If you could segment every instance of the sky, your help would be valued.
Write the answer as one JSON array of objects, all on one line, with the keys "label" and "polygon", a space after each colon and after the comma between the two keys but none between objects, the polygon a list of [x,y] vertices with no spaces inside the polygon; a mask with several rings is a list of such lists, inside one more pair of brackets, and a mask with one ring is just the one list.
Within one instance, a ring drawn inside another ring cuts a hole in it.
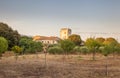
[{"label": "sky", "polygon": [[6,23],[11,27],[19,32],[20,34],[33,36],[37,35],[48,36],[58,36],[59,38],[59,33],[61,28],[70,28],[72,29],[72,33],[76,33],[78,34],[81,32],[88,32],[111,33],[115,32],[116,33],[120,33],[120,0],[0,0],[0,22],[2,22]]}]

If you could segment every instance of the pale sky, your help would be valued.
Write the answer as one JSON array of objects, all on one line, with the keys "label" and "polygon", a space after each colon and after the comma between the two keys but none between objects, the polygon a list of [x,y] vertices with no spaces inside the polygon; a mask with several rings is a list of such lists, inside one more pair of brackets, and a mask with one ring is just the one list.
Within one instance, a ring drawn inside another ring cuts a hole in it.
[{"label": "pale sky", "polygon": [[59,32],[61,28],[71,28],[73,32],[73,33],[86,32],[111,32],[109,33],[115,32],[116,34],[116,32],[120,33],[120,0],[0,0],[0,22],[2,22],[6,23],[14,29],[19,30],[17,31],[21,34],[35,36],[33,35],[52,36],[58,36],[59,38]]}]

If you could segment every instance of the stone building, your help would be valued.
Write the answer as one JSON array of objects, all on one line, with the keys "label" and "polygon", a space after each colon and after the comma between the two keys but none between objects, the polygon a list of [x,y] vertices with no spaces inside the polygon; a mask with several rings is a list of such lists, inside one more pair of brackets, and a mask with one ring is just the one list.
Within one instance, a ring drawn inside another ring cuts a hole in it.
[{"label": "stone building", "polygon": [[68,39],[68,38],[71,34],[72,30],[71,32],[71,29],[67,28],[62,28],[60,31],[60,38],[64,40],[64,39]]}]

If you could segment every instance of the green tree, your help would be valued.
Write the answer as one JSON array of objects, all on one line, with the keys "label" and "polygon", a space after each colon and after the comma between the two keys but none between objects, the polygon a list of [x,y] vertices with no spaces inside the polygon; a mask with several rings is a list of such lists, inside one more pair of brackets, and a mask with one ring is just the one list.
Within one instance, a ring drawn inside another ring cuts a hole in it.
[{"label": "green tree", "polygon": [[106,64],[105,68],[106,66],[106,70],[105,73],[106,71],[106,76],[108,76],[108,60],[107,62],[108,58],[108,55],[113,52],[114,48],[110,45],[105,45],[102,49],[101,47],[102,53],[106,58]]},{"label": "green tree", "polygon": [[0,36],[1,36],[7,39],[8,43],[8,49],[10,50],[13,46],[18,45],[19,40],[20,38],[20,34],[16,31],[18,30],[14,30],[6,24],[4,23],[0,23]]},{"label": "green tree", "polygon": [[76,45],[80,45],[82,41],[80,35],[74,34],[71,35],[67,38],[76,44]]},{"label": "green tree", "polygon": [[105,38],[99,37],[95,39],[95,40],[101,44],[102,47],[104,40],[105,42]]},{"label": "green tree", "polygon": [[14,46],[13,48],[12,46],[12,51],[15,53],[20,54],[22,52],[22,48],[18,46]]},{"label": "green tree", "polygon": [[64,40],[60,42],[61,46],[61,47],[66,53],[72,51],[75,46],[75,45],[72,41],[68,40]]},{"label": "green tree", "polygon": [[113,58],[116,51],[117,45],[120,43],[116,42],[118,41],[113,38],[108,38],[104,41],[103,45],[104,43],[104,46],[109,46],[110,47],[113,54]]},{"label": "green tree", "polygon": [[0,37],[0,58],[2,54],[2,53],[6,51],[8,47],[8,43],[6,39],[4,37]]},{"label": "green tree", "polygon": [[14,46],[13,45],[12,50],[15,54],[16,61],[18,59],[18,55],[22,52],[22,48],[18,46]]},{"label": "green tree", "polygon": [[54,47],[50,47],[48,48],[48,52],[51,54],[62,54],[63,53],[63,49],[61,47],[55,46]]},{"label": "green tree", "polygon": [[41,42],[36,42],[31,39],[32,38],[26,37],[22,37],[19,42],[19,46],[23,48],[23,53],[27,52],[32,53],[38,52],[42,51],[42,48],[43,46]]},{"label": "green tree", "polygon": [[93,38],[88,38],[85,43],[85,44],[88,48],[91,52],[92,50],[93,56],[93,60],[95,60],[95,55],[100,46],[99,42],[97,41]]},{"label": "green tree", "polygon": [[19,42],[19,46],[23,48],[23,55],[29,47],[29,42],[33,39],[31,39],[27,37],[21,37]]}]

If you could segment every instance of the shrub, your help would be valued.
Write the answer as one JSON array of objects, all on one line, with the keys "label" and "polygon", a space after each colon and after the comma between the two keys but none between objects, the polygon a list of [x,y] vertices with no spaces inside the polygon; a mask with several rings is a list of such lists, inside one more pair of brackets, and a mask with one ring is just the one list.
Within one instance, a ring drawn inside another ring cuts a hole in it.
[{"label": "shrub", "polygon": [[63,49],[60,47],[54,46],[56,47],[50,47],[48,50],[49,53],[52,54],[62,54],[63,53]]},{"label": "shrub", "polygon": [[15,53],[20,54],[22,52],[22,48],[18,46],[14,46],[13,48],[12,46],[12,51]]},{"label": "shrub", "polygon": [[72,50],[73,52],[73,50],[75,46],[75,45],[72,41],[68,40],[64,40],[60,42],[61,49],[62,48],[65,52],[65,54],[67,54],[71,52]]},{"label": "shrub", "polygon": [[89,50],[86,46],[84,46],[80,47],[80,49],[81,53],[86,54],[90,51]]},{"label": "shrub", "polygon": [[0,57],[2,53],[6,51],[8,47],[8,43],[6,39],[4,37],[0,37]]},{"label": "shrub", "polygon": [[80,52],[81,52],[80,47],[79,46],[75,46],[73,50],[73,51]]}]

